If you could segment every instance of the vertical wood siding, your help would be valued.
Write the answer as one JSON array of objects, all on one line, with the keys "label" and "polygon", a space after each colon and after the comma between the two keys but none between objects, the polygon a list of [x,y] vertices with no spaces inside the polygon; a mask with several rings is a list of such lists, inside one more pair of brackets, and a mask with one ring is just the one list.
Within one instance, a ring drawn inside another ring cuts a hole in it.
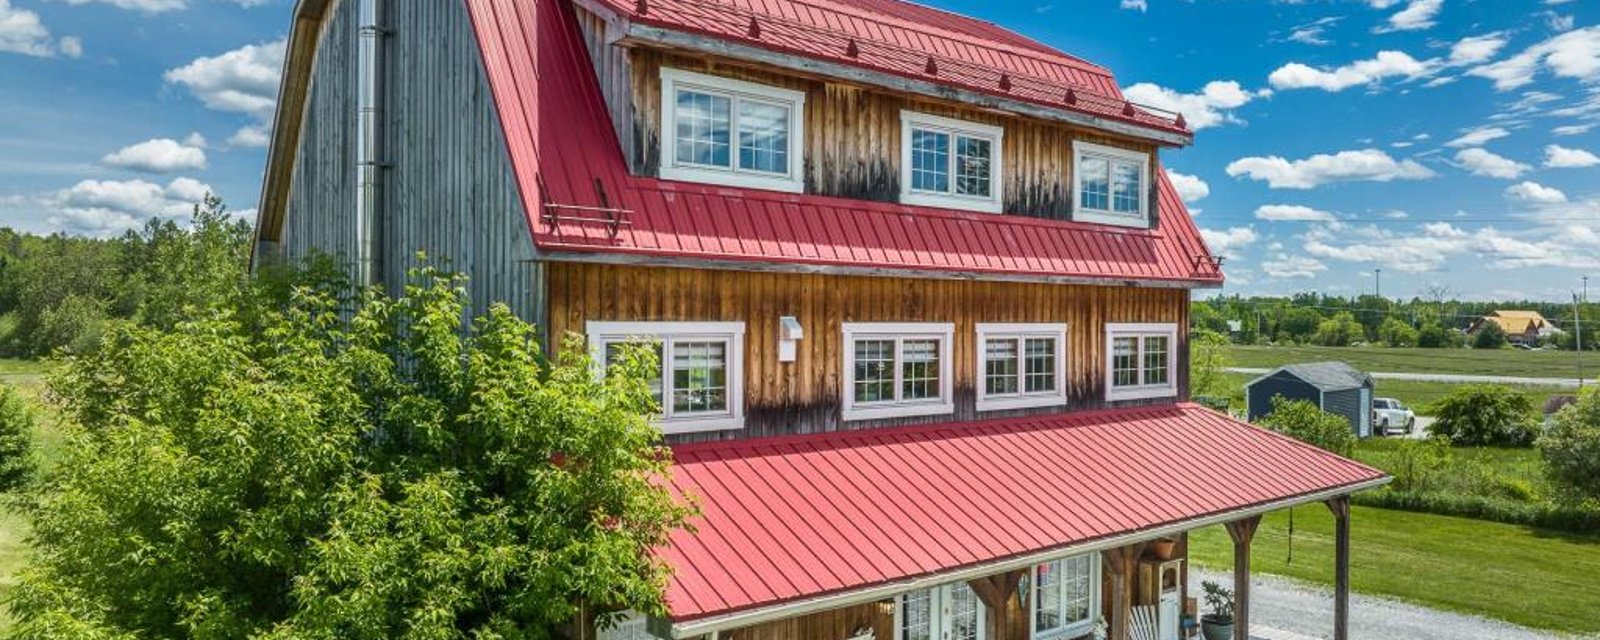
[{"label": "vertical wood siding", "polygon": [[[1170,322],[1187,326],[1187,292],[1182,290],[921,279],[883,278],[615,266],[575,263],[549,263],[546,283],[552,336],[584,332],[587,321],[745,321],[746,327],[744,371],[747,425],[744,430],[673,436],[674,441],[755,437],[979,418],[975,405],[977,346],[974,326],[980,322],[1046,322],[1067,324],[1067,377],[1069,408],[1075,410],[1104,407],[1105,322]],[[844,355],[843,322],[952,322],[956,333],[951,350],[955,401],[955,415],[840,423]],[[806,331],[794,363],[779,363],[776,355],[779,317],[795,315]],[[1181,397],[1187,397],[1187,337],[1181,329],[1173,369]],[[1013,415],[1019,412],[986,412],[980,416]]]},{"label": "vertical wood siding", "polygon": [[[416,254],[425,252],[431,264],[467,274],[473,313],[481,313],[493,302],[506,302],[524,319],[539,320],[539,268],[493,101],[463,4],[422,0],[383,0],[391,34],[386,38],[384,136],[383,208],[380,214],[381,278],[391,292],[398,292],[409,269],[420,264]],[[358,2],[338,0],[326,26],[313,77],[309,111],[291,190],[286,243],[287,257],[293,260],[317,250],[348,259],[354,256]]]}]

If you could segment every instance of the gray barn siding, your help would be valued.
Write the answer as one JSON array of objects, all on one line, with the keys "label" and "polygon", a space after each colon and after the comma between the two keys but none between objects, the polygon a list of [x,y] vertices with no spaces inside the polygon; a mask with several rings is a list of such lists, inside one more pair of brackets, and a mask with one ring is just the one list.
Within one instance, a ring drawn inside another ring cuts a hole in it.
[{"label": "gray barn siding", "polygon": [[1247,388],[1247,419],[1253,422],[1271,412],[1271,398],[1281,396],[1289,400],[1307,400],[1320,406],[1321,394],[1318,389],[1287,372],[1280,371],[1268,378],[1259,381]]},{"label": "gray barn siding", "polygon": [[[383,209],[380,216],[382,282],[395,294],[404,282],[406,271],[419,265],[418,251],[426,254],[431,264],[467,274],[473,314],[481,313],[493,302],[507,302],[521,318],[542,322],[539,268],[497,115],[465,8],[459,1],[384,0],[390,34],[386,41],[384,135]],[[286,227],[288,258],[295,259],[316,249],[347,258],[354,257],[358,1],[337,0],[318,53],[301,150],[297,160]]]},{"label": "gray barn siding", "polygon": [[1351,425],[1353,432],[1359,433],[1360,417],[1360,388],[1337,391],[1332,391],[1325,394],[1322,407],[1324,411],[1337,414],[1346,419]]}]

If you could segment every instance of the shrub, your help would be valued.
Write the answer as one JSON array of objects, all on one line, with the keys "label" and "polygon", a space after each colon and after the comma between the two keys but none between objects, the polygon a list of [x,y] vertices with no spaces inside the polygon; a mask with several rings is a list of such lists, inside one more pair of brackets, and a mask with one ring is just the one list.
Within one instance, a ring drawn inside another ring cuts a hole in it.
[{"label": "shrub", "polygon": [[1563,408],[1555,417],[1553,425],[1537,442],[1546,464],[1546,471],[1552,483],[1563,490],[1563,494],[1570,499],[1600,501],[1600,387],[1590,387],[1581,396],[1578,403]]},{"label": "shrub", "polygon": [[1429,430],[1433,435],[1447,438],[1455,445],[1522,447],[1533,445],[1536,435],[1538,422],[1533,401],[1530,397],[1503,386],[1493,385],[1468,385],[1460,388],[1435,403],[1434,412],[1437,419]]},{"label": "shrub", "polygon": [[1321,322],[1311,340],[1320,346],[1349,346],[1354,343],[1365,339],[1365,328],[1348,312],[1340,312],[1332,318]]},{"label": "shrub", "polygon": [[1272,411],[1261,418],[1261,425],[1275,431],[1339,455],[1350,456],[1356,440],[1351,426],[1345,418],[1323,411],[1314,404],[1305,400],[1289,400],[1276,395],[1272,400]]},{"label": "shrub", "polygon": [[1395,478],[1392,485],[1396,490],[1422,492],[1434,488],[1436,473],[1450,465],[1451,457],[1448,440],[1441,438],[1434,438],[1427,441],[1409,440],[1397,441],[1385,469]]},{"label": "shrub", "polygon": [[0,492],[13,492],[25,486],[33,474],[32,445],[35,417],[25,401],[12,387],[0,385]]},{"label": "shrub", "polygon": [[1600,529],[1600,509],[1587,508],[1576,506],[1516,501],[1468,494],[1433,492],[1423,493],[1384,489],[1353,494],[1352,501],[1357,505],[1477,519],[1582,534],[1591,536]]},{"label": "shrub", "polygon": [[1391,347],[1405,347],[1416,346],[1418,342],[1418,331],[1396,317],[1390,316],[1380,326],[1377,332],[1378,338]]},{"label": "shrub", "polygon": [[1484,321],[1472,338],[1471,346],[1475,349],[1499,349],[1505,347],[1508,343],[1507,336],[1498,323]]},{"label": "shrub", "polygon": [[1446,348],[1459,346],[1454,334],[1437,323],[1425,324],[1418,332],[1417,346],[1423,348]]}]

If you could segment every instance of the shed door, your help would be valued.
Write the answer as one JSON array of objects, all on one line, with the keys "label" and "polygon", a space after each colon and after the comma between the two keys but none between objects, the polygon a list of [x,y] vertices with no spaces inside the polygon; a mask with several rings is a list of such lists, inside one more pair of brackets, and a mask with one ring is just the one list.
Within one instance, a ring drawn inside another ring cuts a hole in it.
[{"label": "shed door", "polygon": [[1358,404],[1359,418],[1359,436],[1364,438],[1372,436],[1373,389],[1366,387],[1361,387],[1359,396],[1360,400]]}]

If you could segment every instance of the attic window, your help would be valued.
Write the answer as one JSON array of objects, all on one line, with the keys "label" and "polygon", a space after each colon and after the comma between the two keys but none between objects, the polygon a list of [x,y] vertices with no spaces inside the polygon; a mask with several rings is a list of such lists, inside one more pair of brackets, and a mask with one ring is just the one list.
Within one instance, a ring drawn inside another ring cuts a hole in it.
[{"label": "attic window", "polygon": [[1002,210],[1000,153],[1003,137],[1003,128],[907,111],[902,111],[901,202],[908,204],[954,208],[996,213]]},{"label": "attic window", "polygon": [[1074,145],[1074,220],[1143,228],[1149,226],[1148,204],[1149,158],[1146,153],[1078,141]]},{"label": "attic window", "polygon": [[661,178],[792,192],[803,191],[800,163],[805,93],[668,68],[662,68]]}]

